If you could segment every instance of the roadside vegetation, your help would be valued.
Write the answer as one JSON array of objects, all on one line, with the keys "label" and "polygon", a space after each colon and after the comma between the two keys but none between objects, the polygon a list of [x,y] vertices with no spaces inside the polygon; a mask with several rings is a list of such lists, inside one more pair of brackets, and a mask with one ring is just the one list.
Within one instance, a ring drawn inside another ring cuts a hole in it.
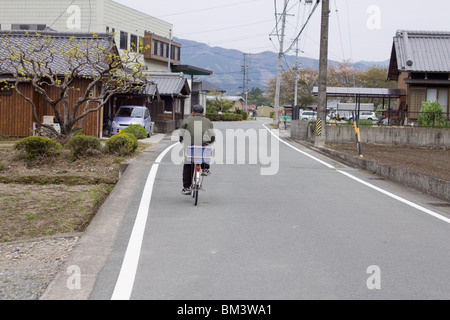
[{"label": "roadside vegetation", "polygon": [[128,133],[119,134],[105,141],[77,133],[64,145],[46,137],[30,137],[19,140],[0,138],[0,242],[7,242],[60,234],[84,231],[104,201],[113,189],[118,180],[120,163],[150,146],[138,140],[135,135]]}]

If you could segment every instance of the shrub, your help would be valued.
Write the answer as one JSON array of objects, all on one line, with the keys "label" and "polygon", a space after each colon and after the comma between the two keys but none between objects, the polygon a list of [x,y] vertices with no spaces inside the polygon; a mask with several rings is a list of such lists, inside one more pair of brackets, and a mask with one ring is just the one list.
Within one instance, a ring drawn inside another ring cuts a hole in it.
[{"label": "shrub", "polygon": [[242,121],[243,118],[241,114],[229,113],[226,113],[222,114],[222,120],[225,121]]},{"label": "shrub", "polygon": [[220,115],[216,113],[206,113],[206,118],[207,118],[212,121],[220,121],[221,119]]},{"label": "shrub", "polygon": [[129,133],[134,135],[138,140],[143,139],[147,137],[147,134],[145,130],[141,125],[137,124],[131,124],[133,125],[129,125],[124,131],[125,133]]},{"label": "shrub", "polygon": [[111,153],[115,154],[118,156],[123,156],[130,155],[134,153],[138,146],[138,141],[136,137],[132,134],[128,133],[123,133],[114,135],[106,141],[105,151]]},{"label": "shrub", "polygon": [[101,145],[100,140],[96,137],[90,136],[86,136],[82,134],[78,134],[73,136],[66,145],[71,151],[72,156],[74,159],[79,157],[81,155],[86,155],[89,151],[96,150],[101,150]]},{"label": "shrub", "polygon": [[25,152],[25,156],[27,160],[32,160],[38,157],[51,156],[57,155],[59,150],[63,147],[58,143],[51,139],[46,137],[36,136],[32,136],[23,139],[15,144],[14,148],[19,151]]},{"label": "shrub", "polygon": [[240,120],[245,120],[243,121],[247,120],[248,116],[248,113],[246,111],[239,109],[238,108],[235,112],[236,114],[241,115],[242,119]]},{"label": "shrub", "polygon": [[438,101],[432,102],[426,101],[422,103],[422,107],[418,116],[419,126],[446,126],[446,119],[444,111],[442,107]]},{"label": "shrub", "polygon": [[243,119],[243,114],[231,113],[215,114],[217,113],[207,113],[206,116],[209,120],[214,121],[242,121]]}]

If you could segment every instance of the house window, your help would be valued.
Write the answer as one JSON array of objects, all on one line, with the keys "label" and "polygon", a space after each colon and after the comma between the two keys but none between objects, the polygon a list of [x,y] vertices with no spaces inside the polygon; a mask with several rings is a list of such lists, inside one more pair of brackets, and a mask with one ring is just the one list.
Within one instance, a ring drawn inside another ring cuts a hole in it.
[{"label": "house window", "polygon": [[138,49],[139,47],[138,51],[139,53],[143,53],[145,48],[144,47],[144,39],[143,37],[139,37],[139,42],[138,47],[139,45]]},{"label": "house window", "polygon": [[425,101],[427,96],[427,90],[425,89],[411,89],[410,93],[410,97],[409,112],[410,113],[409,117],[412,119],[417,119],[418,114],[422,106],[423,101]]},{"label": "house window", "polygon": [[410,93],[409,116],[412,119],[416,119],[424,101],[431,101],[429,102],[439,101],[446,115],[449,116],[449,89],[445,88],[426,88],[428,89],[422,88],[424,89],[411,89]]},{"label": "house window", "polygon": [[158,41],[157,42],[157,55],[159,56],[163,56],[163,43]]},{"label": "house window", "polygon": [[180,58],[181,52],[180,47],[174,47],[174,60],[179,61],[181,61],[181,56]]},{"label": "house window", "polygon": [[163,49],[162,56],[168,58],[168,49],[169,45],[164,43],[161,45],[163,45]]},{"label": "house window", "polygon": [[128,48],[128,33],[121,31],[120,34],[120,49],[127,50]]},{"label": "house window", "polygon": [[432,89],[427,89],[427,101],[433,102],[437,101],[437,91],[438,93],[437,89],[431,88]]},{"label": "house window", "polygon": [[135,35],[131,34],[130,37],[130,50],[133,52],[137,52],[138,50],[138,37]]},{"label": "house window", "polygon": [[438,94],[438,100],[445,111],[448,113],[448,107],[449,105],[448,100],[448,96],[449,90],[447,89],[439,89]]}]

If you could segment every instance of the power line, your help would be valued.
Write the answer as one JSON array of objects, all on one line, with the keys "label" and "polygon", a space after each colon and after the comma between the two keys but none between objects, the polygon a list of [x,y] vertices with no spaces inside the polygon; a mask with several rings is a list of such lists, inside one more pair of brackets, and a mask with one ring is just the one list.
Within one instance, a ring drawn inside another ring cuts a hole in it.
[{"label": "power line", "polygon": [[52,29],[51,28],[62,16],[67,10],[75,1],[76,0],[72,0],[70,4],[67,7],[55,20],[48,28],[48,29]]},{"label": "power line", "polygon": [[307,19],[307,20],[298,34],[292,43],[289,47],[284,53],[286,53],[290,51],[295,43],[299,38],[306,26],[310,20],[313,14],[317,8],[319,4],[319,2],[321,1],[317,0],[310,14]]},{"label": "power line", "polygon": [[345,55],[344,51],[343,40],[342,36],[340,20],[339,16],[339,12],[337,6],[336,0],[334,0],[334,3],[336,8],[335,12],[336,12],[338,27],[340,38],[342,54],[342,58],[345,62]]}]

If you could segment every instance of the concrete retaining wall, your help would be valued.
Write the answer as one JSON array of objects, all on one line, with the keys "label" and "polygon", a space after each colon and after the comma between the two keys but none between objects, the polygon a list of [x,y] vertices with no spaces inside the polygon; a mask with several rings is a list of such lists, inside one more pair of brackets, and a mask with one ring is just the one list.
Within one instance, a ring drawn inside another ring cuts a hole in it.
[{"label": "concrete retaining wall", "polygon": [[[401,128],[383,127],[363,127],[360,127],[362,143],[390,144],[399,145],[424,146],[450,146],[450,130],[446,129],[433,129],[405,127]],[[326,130],[327,142],[334,143],[348,143],[356,142],[355,133],[353,126],[335,126],[327,125]],[[296,120],[291,122],[291,138],[298,140],[313,142],[315,133],[314,130],[314,123],[309,123],[303,120]]]},{"label": "concrete retaining wall", "polygon": [[[450,181],[437,178],[380,163],[370,160],[357,157],[330,149],[326,148],[315,148],[326,154],[351,166],[368,170],[384,178],[395,181],[420,191],[450,202]],[[361,127],[361,142],[367,143],[390,144],[420,146],[450,146],[450,130],[415,128],[396,128],[374,127]],[[349,126],[327,126],[327,142],[338,143],[356,142],[354,128]],[[295,140],[304,141],[314,143],[315,131],[314,124],[301,120],[291,122],[291,138]]]},{"label": "concrete retaining wall", "polygon": [[377,175],[386,178],[431,195],[450,202],[450,181],[414,172],[401,168],[382,164],[375,161],[357,157],[330,149],[324,148],[320,148],[319,150],[331,156],[335,159],[340,160],[351,166],[368,170]]}]

